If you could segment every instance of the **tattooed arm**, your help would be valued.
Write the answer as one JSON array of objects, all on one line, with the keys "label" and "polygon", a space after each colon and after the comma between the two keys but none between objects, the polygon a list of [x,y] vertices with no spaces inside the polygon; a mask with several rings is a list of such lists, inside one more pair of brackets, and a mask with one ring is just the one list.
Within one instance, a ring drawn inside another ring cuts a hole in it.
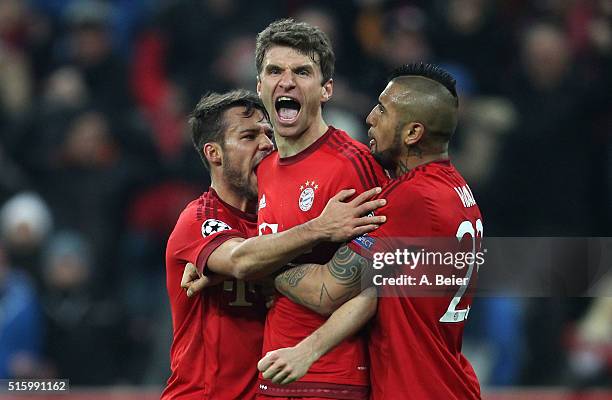
[{"label": "tattooed arm", "polygon": [[330,315],[327,321],[314,332],[295,346],[269,351],[258,363],[258,369],[262,372],[264,379],[268,379],[277,384],[287,384],[299,379],[306,374],[312,364],[342,341],[358,332],[376,312],[377,304],[376,288],[364,284],[370,271],[369,261],[350,250],[347,246],[343,246],[336,253],[331,261],[325,265],[309,264],[299,266],[286,271],[275,279],[276,288],[295,302],[301,304],[322,315]]},{"label": "tattooed arm", "polygon": [[349,249],[345,244],[335,254],[331,261],[324,265],[314,264],[305,264],[290,269],[277,276],[275,280],[275,285],[278,290],[293,301],[306,307],[322,315],[328,316],[344,303],[359,294],[368,286],[365,276],[369,274],[370,269],[370,261]]}]

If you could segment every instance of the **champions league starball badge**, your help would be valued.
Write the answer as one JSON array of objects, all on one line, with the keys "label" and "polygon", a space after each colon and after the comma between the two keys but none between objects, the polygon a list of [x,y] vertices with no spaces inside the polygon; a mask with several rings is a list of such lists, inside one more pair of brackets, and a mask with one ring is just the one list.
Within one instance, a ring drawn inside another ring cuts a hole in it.
[{"label": "champions league starball badge", "polygon": [[202,236],[205,237],[221,231],[232,229],[229,225],[221,221],[214,219],[208,219],[204,221],[201,228]]},{"label": "champions league starball badge", "polygon": [[304,212],[310,210],[314,202],[315,193],[319,186],[313,181],[306,181],[305,185],[300,185],[300,191],[301,191],[298,203],[300,210]]}]

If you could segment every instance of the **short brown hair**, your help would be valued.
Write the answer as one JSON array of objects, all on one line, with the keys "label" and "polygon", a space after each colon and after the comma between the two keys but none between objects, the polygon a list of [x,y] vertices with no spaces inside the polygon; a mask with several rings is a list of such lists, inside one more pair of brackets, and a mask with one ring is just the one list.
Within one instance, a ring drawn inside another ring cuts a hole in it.
[{"label": "short brown hair", "polygon": [[258,74],[262,71],[265,54],[272,46],[286,46],[295,49],[300,53],[308,56],[314,61],[319,64],[323,79],[322,85],[332,78],[334,73],[335,55],[333,51],[331,43],[327,35],[318,28],[309,24],[302,22],[297,22],[292,19],[281,19],[272,23],[257,35],[255,55]]},{"label": "short brown hair", "polygon": [[224,135],[226,128],[226,122],[224,118],[225,111],[231,108],[241,106],[246,108],[244,113],[246,117],[250,117],[256,110],[260,110],[268,120],[269,118],[268,114],[263,104],[257,95],[250,91],[242,89],[238,89],[224,93],[209,93],[204,95],[199,101],[189,119],[191,130],[192,141],[206,168],[210,171],[210,166],[202,151],[205,144],[209,142],[219,143],[222,147],[224,143]]}]

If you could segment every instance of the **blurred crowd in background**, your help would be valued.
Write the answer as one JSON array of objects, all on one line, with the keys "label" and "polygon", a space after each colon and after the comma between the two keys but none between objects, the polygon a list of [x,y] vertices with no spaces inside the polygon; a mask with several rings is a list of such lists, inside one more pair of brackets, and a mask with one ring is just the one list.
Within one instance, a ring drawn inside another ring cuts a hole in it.
[{"label": "blurred crowd in background", "polygon": [[[203,92],[255,87],[254,35],[278,17],[293,17],[320,27],[331,37],[337,56],[334,97],[325,109],[325,120],[364,141],[366,136],[365,116],[376,102],[388,72],[400,64],[418,61],[437,62],[457,77],[461,116],[450,155],[471,186],[485,218],[485,236],[612,236],[612,0],[443,0],[423,1],[346,0],[338,1],[278,0],[115,0],[111,1],[1,0],[0,5],[0,377],[69,377],[73,385],[163,384],[169,373],[170,316],[165,289],[164,259],[165,243],[183,206],[208,188],[209,178],[191,144],[186,118]],[[475,299],[464,346],[484,385],[610,385],[612,365],[612,309],[604,299],[558,297],[538,299]]]}]

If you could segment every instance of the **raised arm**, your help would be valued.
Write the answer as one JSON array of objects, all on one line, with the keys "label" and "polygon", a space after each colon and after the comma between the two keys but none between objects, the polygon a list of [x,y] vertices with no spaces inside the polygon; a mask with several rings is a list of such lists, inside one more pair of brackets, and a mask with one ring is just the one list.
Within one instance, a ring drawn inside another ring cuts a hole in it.
[{"label": "raised arm", "polygon": [[[206,262],[207,269],[214,273],[246,280],[258,279],[270,274],[286,264],[299,255],[310,250],[319,243],[327,241],[342,242],[375,229],[386,220],[384,216],[363,216],[385,204],[385,199],[368,200],[382,190],[377,187],[362,193],[349,202],[344,201],[356,192],[352,189],[342,191],[329,200],[325,208],[319,217],[286,231],[275,234],[259,236],[247,239],[233,238],[226,241],[213,251]],[[197,293],[207,284],[203,277],[192,266],[185,269],[182,287],[188,290],[189,295]],[[201,271],[203,266],[199,266]]]},{"label": "raised arm", "polygon": [[290,269],[277,276],[275,280],[276,289],[293,301],[306,307],[321,315],[328,316],[348,300],[356,296],[368,285],[361,284],[368,281],[363,275],[368,275],[371,270],[370,266],[371,261],[352,251],[346,244],[338,249],[331,260],[326,265],[312,264],[304,264]]}]

